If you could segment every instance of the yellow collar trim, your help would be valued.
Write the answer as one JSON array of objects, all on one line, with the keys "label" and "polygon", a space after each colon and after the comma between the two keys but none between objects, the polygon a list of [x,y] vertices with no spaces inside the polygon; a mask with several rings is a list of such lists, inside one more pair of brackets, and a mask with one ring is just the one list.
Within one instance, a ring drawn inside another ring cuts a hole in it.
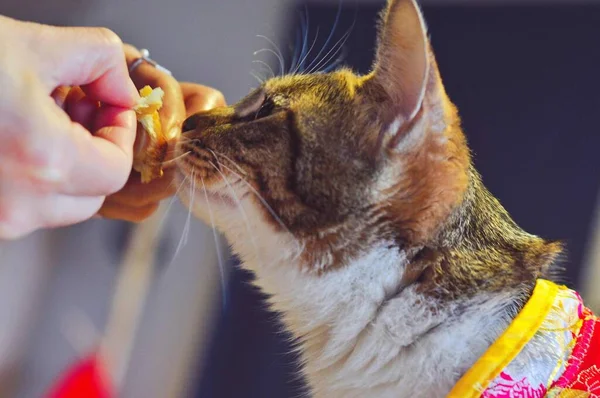
[{"label": "yellow collar trim", "polygon": [[559,286],[549,281],[540,279],[536,283],[532,296],[504,333],[500,337],[458,382],[447,397],[474,398],[480,397],[484,390],[521,351],[537,332],[552,308],[556,297],[559,291]]}]

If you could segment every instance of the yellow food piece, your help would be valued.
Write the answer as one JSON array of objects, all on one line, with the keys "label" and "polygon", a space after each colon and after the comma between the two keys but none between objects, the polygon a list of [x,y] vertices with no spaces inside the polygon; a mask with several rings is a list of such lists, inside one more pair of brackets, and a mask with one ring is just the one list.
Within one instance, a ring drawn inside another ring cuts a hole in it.
[{"label": "yellow food piece", "polygon": [[134,108],[139,123],[146,133],[150,141],[141,152],[134,157],[133,169],[141,173],[141,178],[143,183],[147,183],[156,178],[160,178],[163,174],[162,165],[166,156],[168,144],[163,132],[158,111],[163,106],[162,99],[165,93],[160,87],[153,89],[149,86],[145,86],[139,92],[141,97],[139,102]]}]

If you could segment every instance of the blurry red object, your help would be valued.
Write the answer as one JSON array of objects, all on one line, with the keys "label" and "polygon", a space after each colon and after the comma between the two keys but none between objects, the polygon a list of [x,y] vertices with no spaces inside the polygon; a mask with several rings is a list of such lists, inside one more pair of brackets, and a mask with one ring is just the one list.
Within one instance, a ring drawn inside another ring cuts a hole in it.
[{"label": "blurry red object", "polygon": [[54,386],[51,388],[51,392],[45,398],[115,398],[116,396],[113,391],[112,387],[108,378],[97,355],[94,354],[84,358],[70,367]]}]

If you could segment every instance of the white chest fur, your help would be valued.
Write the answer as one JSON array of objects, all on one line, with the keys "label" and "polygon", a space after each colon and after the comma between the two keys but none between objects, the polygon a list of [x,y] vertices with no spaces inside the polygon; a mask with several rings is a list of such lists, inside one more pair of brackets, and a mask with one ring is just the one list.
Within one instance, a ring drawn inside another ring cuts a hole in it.
[{"label": "white chest fur", "polygon": [[258,277],[257,284],[270,295],[273,308],[281,313],[284,324],[300,340],[299,347],[304,363],[304,371],[315,397],[382,397],[444,397],[460,377],[484,352],[509,323],[504,309],[510,298],[509,294],[491,297],[479,297],[460,303],[439,303],[416,292],[415,287],[408,287],[396,295],[406,260],[403,252],[381,245],[345,267],[318,276],[301,271],[301,266],[289,262],[265,266],[249,263],[244,265],[255,271]]},{"label": "white chest fur", "polygon": [[493,296],[482,295],[463,302],[443,303],[421,295],[412,285],[399,292],[399,286],[407,261],[404,253],[382,242],[349,264],[319,276],[305,271],[299,261],[300,247],[285,233],[275,233],[248,200],[241,200],[239,204],[244,216],[225,207],[205,202],[193,207],[198,218],[213,221],[205,211],[210,208],[214,219],[242,260],[244,267],[256,273],[257,283],[270,297],[272,308],[280,313],[285,326],[299,341],[298,346],[303,362],[303,371],[312,390],[310,396],[317,398],[345,398],[362,397],[385,398],[421,397],[432,398],[445,396],[461,376],[484,352],[509,324],[506,307],[515,292],[507,292]]}]

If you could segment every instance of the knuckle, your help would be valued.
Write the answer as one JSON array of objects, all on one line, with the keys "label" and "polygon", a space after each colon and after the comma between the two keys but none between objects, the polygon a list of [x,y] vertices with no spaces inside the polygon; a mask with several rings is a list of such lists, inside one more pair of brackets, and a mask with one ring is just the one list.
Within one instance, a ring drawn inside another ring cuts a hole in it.
[{"label": "knuckle", "polygon": [[37,150],[37,138],[29,134],[24,134],[14,141],[14,153],[17,160],[20,163],[27,166],[32,166],[34,165],[44,167],[48,162],[48,154],[44,151]]},{"label": "knuckle", "polygon": [[105,46],[110,50],[116,52],[123,53],[123,43],[120,37],[113,31],[107,28],[103,27],[94,28],[99,39],[101,44]]},{"label": "knuckle", "polygon": [[1,167],[3,169],[13,170],[18,167],[24,169],[20,171],[25,171],[25,169],[30,169],[32,165],[44,164],[46,155],[44,152],[33,150],[30,144],[32,140],[27,133],[8,137],[4,142],[5,145],[0,149],[0,154],[2,154],[4,158]]},{"label": "knuckle", "polygon": [[45,140],[38,137],[23,134],[23,138],[15,142],[15,149],[16,161],[23,166],[27,175],[33,181],[41,183],[58,183],[62,175],[66,174],[67,170],[66,164],[70,157],[68,155],[69,151],[51,140]]},{"label": "knuckle", "polygon": [[21,142],[18,146],[13,146],[13,150],[10,159],[6,159],[0,167],[0,171],[5,177],[7,182],[9,182],[31,194],[38,195],[50,194],[55,192],[68,181],[73,171],[73,167],[68,167],[66,162],[64,156],[56,156],[29,148],[26,144]]},{"label": "knuckle", "polygon": [[218,90],[214,89],[211,89],[208,95],[208,98],[210,102],[213,107],[219,107],[224,106],[226,105],[226,101],[224,96],[222,92]]}]

